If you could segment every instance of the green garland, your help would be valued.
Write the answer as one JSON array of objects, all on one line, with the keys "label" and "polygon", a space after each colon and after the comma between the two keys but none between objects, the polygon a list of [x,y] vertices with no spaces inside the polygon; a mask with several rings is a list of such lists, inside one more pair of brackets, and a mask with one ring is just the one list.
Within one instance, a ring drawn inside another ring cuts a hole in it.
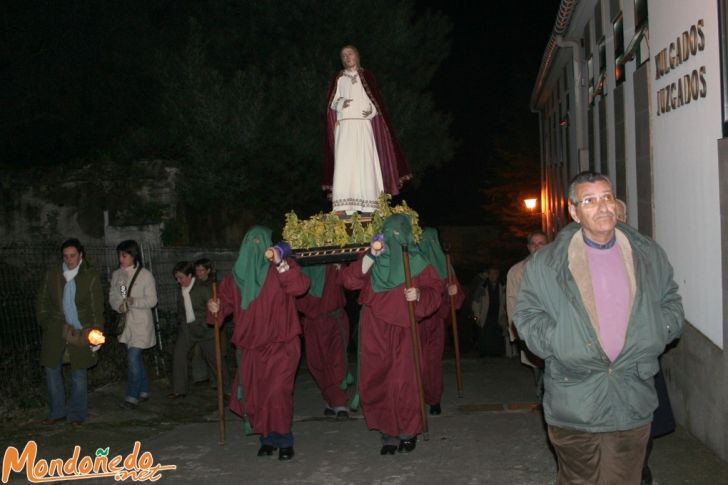
[{"label": "green garland", "polygon": [[362,222],[358,214],[354,214],[349,221],[342,220],[334,212],[317,214],[306,220],[300,220],[293,210],[285,215],[286,221],[282,236],[294,249],[307,249],[319,247],[335,246],[342,247],[355,244],[368,244],[374,235],[380,232],[386,218],[393,214],[408,214],[411,220],[415,241],[420,241],[422,230],[419,225],[419,217],[416,211],[409,207],[404,200],[402,204],[392,207],[390,204],[392,195],[381,193],[378,202],[378,208],[372,215],[371,222]]}]

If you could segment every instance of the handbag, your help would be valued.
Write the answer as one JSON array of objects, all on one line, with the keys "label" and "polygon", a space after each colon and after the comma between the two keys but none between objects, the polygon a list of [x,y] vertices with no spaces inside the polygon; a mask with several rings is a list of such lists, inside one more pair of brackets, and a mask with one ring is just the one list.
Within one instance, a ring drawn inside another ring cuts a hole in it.
[{"label": "handbag", "polygon": [[126,294],[124,297],[124,301],[125,311],[117,314],[116,320],[112,326],[112,334],[119,336],[123,333],[126,325],[126,319],[128,308],[126,300],[126,295],[131,295],[131,290],[134,283],[141,269],[140,265],[135,272],[129,285],[126,289]]}]

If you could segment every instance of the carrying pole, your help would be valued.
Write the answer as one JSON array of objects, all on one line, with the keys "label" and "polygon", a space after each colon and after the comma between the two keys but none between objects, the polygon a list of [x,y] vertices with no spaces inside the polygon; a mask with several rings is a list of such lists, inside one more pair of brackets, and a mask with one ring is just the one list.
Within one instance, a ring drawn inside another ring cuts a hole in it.
[{"label": "carrying pole", "polygon": [[[459,337],[454,295],[449,295],[450,301],[451,322],[452,326],[453,337],[455,356],[457,389],[459,398],[463,398],[463,382],[461,364],[461,359],[459,341]],[[451,256],[448,250],[446,253],[447,275],[448,286],[453,285],[454,283]]]},{"label": "carrying pole", "polygon": [[[224,407],[223,383],[221,341],[219,319],[219,312],[214,313],[215,356],[216,362],[217,394],[219,421],[219,445],[225,445],[225,430]],[[215,275],[212,275],[212,300],[217,301],[218,286]]]},{"label": "carrying pole", "polygon": [[[421,367],[421,346],[415,314],[415,301],[408,301],[408,310],[411,329],[415,370],[420,404],[420,409],[423,426],[423,439],[427,442],[429,439],[428,422],[425,402],[423,381]],[[402,248],[405,276],[405,288],[412,288],[412,280],[408,246],[403,244]]]}]

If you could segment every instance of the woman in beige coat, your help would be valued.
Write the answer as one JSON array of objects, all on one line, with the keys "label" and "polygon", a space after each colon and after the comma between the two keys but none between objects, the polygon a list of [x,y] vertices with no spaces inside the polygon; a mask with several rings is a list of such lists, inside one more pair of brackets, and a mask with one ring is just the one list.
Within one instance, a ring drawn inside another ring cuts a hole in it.
[{"label": "woman in beige coat", "polygon": [[126,397],[121,406],[130,409],[135,409],[139,402],[149,399],[149,382],[144,364],[143,351],[154,346],[156,340],[152,310],[157,304],[157,296],[155,282],[152,273],[143,267],[139,245],[135,240],[125,240],[116,247],[121,267],[113,273],[109,292],[110,307],[119,313],[125,314],[125,325],[118,341],[127,345],[128,379]]}]

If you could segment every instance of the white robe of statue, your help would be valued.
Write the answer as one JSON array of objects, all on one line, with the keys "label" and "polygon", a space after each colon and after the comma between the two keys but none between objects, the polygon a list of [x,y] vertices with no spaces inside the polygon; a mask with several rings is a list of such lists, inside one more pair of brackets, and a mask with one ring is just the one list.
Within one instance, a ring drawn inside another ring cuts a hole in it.
[{"label": "white robe of statue", "polygon": [[[350,215],[356,211],[368,213],[374,212],[378,206],[378,199],[384,188],[380,163],[372,130],[371,119],[378,114],[375,106],[367,95],[356,71],[345,71],[338,80],[336,90],[331,106],[337,113],[337,121],[335,131],[335,160],[332,193],[333,211],[343,211]],[[345,100],[351,100],[345,109]]]}]

